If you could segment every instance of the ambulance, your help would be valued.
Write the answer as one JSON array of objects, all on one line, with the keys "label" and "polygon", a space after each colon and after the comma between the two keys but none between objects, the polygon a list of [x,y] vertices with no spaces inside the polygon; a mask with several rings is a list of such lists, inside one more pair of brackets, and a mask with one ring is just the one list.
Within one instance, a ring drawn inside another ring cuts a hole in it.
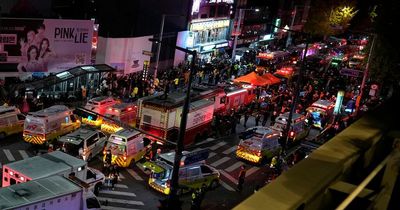
[{"label": "ambulance", "polygon": [[[179,175],[177,194],[179,195],[201,187],[206,187],[210,189],[214,189],[218,187],[220,174],[218,170],[206,164],[205,161],[209,155],[209,151],[205,149],[194,152],[183,151],[182,158],[180,162]],[[148,182],[150,187],[161,193],[168,195],[171,190],[170,185],[172,176],[173,164],[175,156],[175,152],[170,152],[168,153],[160,154],[157,160],[153,162],[147,162],[143,165],[146,169],[150,169],[152,173],[151,174]]]},{"label": "ambulance", "polygon": [[25,119],[25,116],[21,113],[19,109],[13,106],[0,106],[0,139],[4,139],[7,136],[18,133],[22,132]]},{"label": "ambulance", "polygon": [[[293,113],[292,117],[291,126],[289,130],[289,138],[293,141],[300,140],[305,138],[308,136],[310,129],[311,128],[307,125],[306,116],[297,113]],[[289,112],[287,112],[282,114],[277,117],[273,126],[271,127],[272,129],[281,133],[285,130],[288,120],[289,116]]]},{"label": "ambulance", "polygon": [[[101,115],[104,115],[107,109],[108,108],[120,102],[111,97],[101,96],[102,97],[97,97],[90,99],[87,103],[84,108],[93,112],[97,113]],[[97,127],[99,127],[102,123],[102,117],[98,116],[92,116],[90,115],[86,117],[82,117],[82,123]]]},{"label": "ambulance", "polygon": [[[131,127],[135,127],[136,125],[137,111],[137,107],[135,104],[131,103],[123,103],[119,104],[116,104],[106,109],[105,116],[107,117],[123,123]],[[101,129],[103,132],[111,134],[123,129],[123,128],[112,120],[106,119],[104,119],[101,125]]]},{"label": "ambulance", "polygon": [[81,123],[80,122],[69,108],[63,105],[56,105],[36,112],[32,112],[28,113],[24,123],[23,135],[23,139],[27,142],[32,144],[41,145],[73,131],[79,128]]},{"label": "ambulance", "polygon": [[322,124],[322,120],[325,120],[325,125],[328,124],[329,120],[332,118],[334,109],[335,103],[327,100],[319,100],[315,102],[312,105],[306,109],[307,113],[307,116],[311,118],[312,117],[313,122],[309,123],[314,127],[322,129],[324,128]]},{"label": "ambulance", "polygon": [[259,126],[247,129],[243,134],[243,139],[241,139],[237,148],[236,152],[236,156],[241,159],[242,159],[258,164],[263,162],[263,160],[269,160],[274,156],[279,154],[281,150],[281,146],[279,142],[280,133],[277,131],[267,127]]},{"label": "ambulance", "polygon": [[143,158],[151,148],[150,140],[144,137],[144,135],[139,132],[130,130],[123,129],[113,134],[111,134],[106,143],[103,153],[103,161],[106,162],[107,155],[107,151],[111,151],[111,163],[119,166],[120,167],[127,167],[135,163]]}]

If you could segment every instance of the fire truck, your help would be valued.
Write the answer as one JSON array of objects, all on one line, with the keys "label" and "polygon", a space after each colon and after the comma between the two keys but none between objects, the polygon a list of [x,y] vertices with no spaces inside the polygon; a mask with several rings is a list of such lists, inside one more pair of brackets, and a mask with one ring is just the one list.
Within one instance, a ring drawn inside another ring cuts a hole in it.
[{"label": "fire truck", "polygon": [[[240,87],[232,86],[206,86],[202,85],[193,87],[186,131],[184,143],[190,144],[210,135],[211,124],[214,114],[226,114],[242,105],[247,105],[255,99],[255,95],[254,86],[244,86]],[[154,97],[141,101],[140,110],[140,123],[139,128],[161,138],[174,141],[177,139],[179,130],[182,110],[186,94],[180,92],[171,93],[166,99],[164,96]]]},{"label": "fire truck", "polygon": [[[136,127],[137,107],[138,106],[132,103],[123,103],[119,104],[116,104],[106,109],[105,116],[109,118],[114,119],[116,120],[132,127]],[[124,128],[117,124],[113,120],[103,119],[103,121],[101,125],[101,130],[104,132],[111,134],[123,129]]]}]

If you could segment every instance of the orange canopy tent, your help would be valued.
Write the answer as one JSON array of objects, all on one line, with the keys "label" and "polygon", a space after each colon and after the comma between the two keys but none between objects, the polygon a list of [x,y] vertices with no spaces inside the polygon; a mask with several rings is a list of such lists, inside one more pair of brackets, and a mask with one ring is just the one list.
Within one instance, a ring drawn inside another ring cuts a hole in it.
[{"label": "orange canopy tent", "polygon": [[265,73],[265,74],[261,76],[263,78],[268,81],[268,84],[266,85],[272,85],[277,84],[281,82],[281,80],[270,73]]},{"label": "orange canopy tent", "polygon": [[257,86],[261,86],[268,85],[269,81],[260,76],[256,73],[254,72],[252,72],[248,74],[234,79],[234,82],[241,82],[246,83]]}]

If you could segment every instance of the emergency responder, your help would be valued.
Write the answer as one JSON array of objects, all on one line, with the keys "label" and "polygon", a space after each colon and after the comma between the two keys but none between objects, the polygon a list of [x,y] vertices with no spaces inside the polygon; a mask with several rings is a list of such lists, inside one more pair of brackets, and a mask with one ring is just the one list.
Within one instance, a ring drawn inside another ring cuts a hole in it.
[{"label": "emergency responder", "polygon": [[191,210],[198,210],[200,209],[201,199],[201,189],[199,188],[194,191],[193,191],[192,195],[191,206]]},{"label": "emergency responder", "polygon": [[48,154],[49,153],[54,151],[54,148],[52,144],[49,144],[48,150]]},{"label": "emergency responder", "polygon": [[105,158],[103,167],[103,171],[107,177],[108,174],[109,176],[111,164],[112,160],[112,156],[111,151],[110,149],[107,149]]},{"label": "emergency responder", "polygon": [[238,192],[241,192],[243,188],[243,185],[245,180],[246,172],[245,165],[242,165],[241,168],[240,173],[239,171],[238,182],[237,188]]}]

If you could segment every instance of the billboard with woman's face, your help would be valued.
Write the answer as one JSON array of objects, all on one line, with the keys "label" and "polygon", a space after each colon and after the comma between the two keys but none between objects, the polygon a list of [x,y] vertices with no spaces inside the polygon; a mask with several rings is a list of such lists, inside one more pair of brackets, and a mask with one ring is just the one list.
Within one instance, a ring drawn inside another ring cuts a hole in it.
[{"label": "billboard with woman's face", "polygon": [[24,74],[58,72],[72,68],[78,65],[90,64],[92,45],[93,28],[94,22],[91,20],[72,20],[50,19],[9,19],[5,18],[1,20],[0,31],[0,76],[6,77],[9,76],[20,76]]}]

